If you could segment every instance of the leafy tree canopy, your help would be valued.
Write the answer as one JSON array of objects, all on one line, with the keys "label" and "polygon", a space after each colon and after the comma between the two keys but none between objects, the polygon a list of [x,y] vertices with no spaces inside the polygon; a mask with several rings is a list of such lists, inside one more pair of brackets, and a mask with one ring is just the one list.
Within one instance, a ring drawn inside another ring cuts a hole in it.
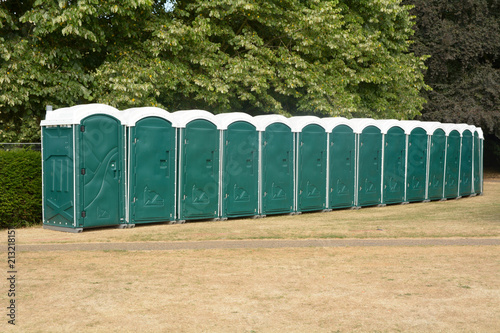
[{"label": "leafy tree canopy", "polygon": [[83,0],[33,1],[6,0],[0,2],[0,131],[43,116],[45,105],[50,104],[57,108],[86,102],[101,102],[123,109],[129,107],[155,105],[171,110],[191,108],[202,108],[216,113],[238,111],[250,113],[315,114],[322,116],[365,116],[405,119],[418,115],[424,102],[418,91],[426,88],[422,73],[425,56],[416,57],[408,51],[413,22],[407,6],[402,6],[398,0],[321,1],[317,0],[179,0],[175,2],[154,0]]},{"label": "leafy tree canopy", "polygon": [[426,120],[467,123],[482,127],[486,134],[495,134],[500,140],[500,2],[496,0],[409,0],[404,2],[415,6],[413,13],[418,17],[416,26],[415,41],[412,48],[416,54],[432,56],[425,62],[428,68],[424,81],[434,89],[423,94],[429,102],[424,106],[422,118]]}]

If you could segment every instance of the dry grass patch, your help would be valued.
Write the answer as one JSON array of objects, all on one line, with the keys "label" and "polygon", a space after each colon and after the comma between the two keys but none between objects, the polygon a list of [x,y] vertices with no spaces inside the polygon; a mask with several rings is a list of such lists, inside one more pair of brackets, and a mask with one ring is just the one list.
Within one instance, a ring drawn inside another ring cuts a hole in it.
[{"label": "dry grass patch", "polygon": [[[442,202],[416,203],[405,205],[394,205],[380,208],[374,207],[357,210],[341,210],[324,213],[309,213],[296,216],[270,216],[263,219],[239,219],[215,222],[196,222],[179,225],[145,225],[125,230],[110,228],[87,230],[80,234],[61,233],[36,227],[18,230],[18,242],[24,244],[54,243],[105,242],[172,241],[178,241],[260,239],[346,238],[445,237],[499,237],[500,230],[500,182],[485,182],[485,195]],[[3,238],[0,243],[6,243]]]},{"label": "dry grass patch", "polygon": [[[431,332],[435,331],[458,332],[497,332],[500,325],[500,278],[500,246],[471,247],[458,247],[262,249],[208,250],[137,252],[89,252],[21,253],[19,260],[18,301],[18,326],[13,330],[7,327],[4,332],[203,332],[355,332],[378,331]],[[6,304],[6,294],[0,293],[1,304]]]}]

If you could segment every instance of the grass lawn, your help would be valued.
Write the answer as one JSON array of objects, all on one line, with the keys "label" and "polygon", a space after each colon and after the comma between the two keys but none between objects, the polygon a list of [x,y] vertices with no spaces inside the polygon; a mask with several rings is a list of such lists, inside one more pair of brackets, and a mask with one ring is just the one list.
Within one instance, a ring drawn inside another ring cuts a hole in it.
[{"label": "grass lawn", "polygon": [[[16,297],[17,310],[16,327],[7,324],[7,315],[0,322],[0,332],[336,332],[497,332],[500,325],[500,246],[422,246],[418,247],[374,247],[186,250],[172,251],[94,251],[18,252],[16,259],[17,274]],[[79,235],[45,230],[38,227],[16,230],[18,244],[213,240],[240,239],[369,238],[464,237],[500,237],[500,181],[485,181],[485,196],[446,201],[308,214],[215,222],[199,222],[180,225],[148,225],[125,230],[109,229],[87,230]],[[6,278],[1,280],[0,306],[8,307]],[[6,248],[7,236],[5,232],[0,243]]]}]

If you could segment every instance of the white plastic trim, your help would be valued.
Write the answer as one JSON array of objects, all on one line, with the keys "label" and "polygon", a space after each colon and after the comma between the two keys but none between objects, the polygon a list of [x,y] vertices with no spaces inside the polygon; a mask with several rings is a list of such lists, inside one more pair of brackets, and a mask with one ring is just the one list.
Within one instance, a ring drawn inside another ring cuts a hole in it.
[{"label": "white plastic trim", "polygon": [[380,125],[376,120],[369,118],[354,118],[349,120],[350,125],[351,123],[351,128],[353,128],[354,133],[361,134],[365,128],[370,126],[374,126],[380,129]]},{"label": "white plastic trim", "polygon": [[82,105],[77,105],[72,107],[62,108],[55,110],[46,112],[45,120],[41,120],[41,126],[62,125],[71,125],[80,124],[81,120],[91,115],[100,114],[109,115],[119,120],[123,125],[124,113],[113,107],[102,104],[84,104]]},{"label": "white plastic trim", "polygon": [[291,126],[292,132],[301,132],[305,127],[309,125],[314,124],[321,126],[326,132],[326,128],[321,121],[321,119],[315,116],[297,116],[289,118],[289,121]]},{"label": "white plastic trim", "polygon": [[321,122],[323,123],[323,126],[326,130],[326,132],[331,133],[335,127],[339,126],[340,125],[345,125],[349,127],[354,130],[352,127],[352,123],[347,119],[343,117],[329,117],[325,118],[321,118]]},{"label": "white plastic trim", "polygon": [[280,123],[284,124],[290,128],[292,128],[290,124],[289,119],[281,115],[271,114],[269,115],[265,115],[255,116],[254,119],[254,124],[256,125],[257,131],[265,131],[268,126],[274,123]]},{"label": "white plastic trim", "polygon": [[240,121],[248,122],[249,123],[256,127],[254,118],[251,116],[245,113],[238,112],[235,112],[231,113],[224,113],[215,115],[215,120],[217,123],[218,129],[225,130],[229,127],[228,126],[235,122]]},{"label": "white plastic trim", "polygon": [[150,117],[156,117],[164,119],[172,123],[172,126],[177,127],[175,124],[176,120],[172,113],[160,108],[156,107],[142,107],[138,108],[132,108],[124,110],[124,116],[125,124],[130,127],[135,126],[137,122],[145,118]]},{"label": "white plastic trim", "polygon": [[215,125],[217,125],[215,117],[212,113],[202,110],[198,110],[187,110],[177,111],[172,114],[175,120],[175,127],[180,128],[185,128],[188,123],[194,120],[203,119],[211,122]]}]

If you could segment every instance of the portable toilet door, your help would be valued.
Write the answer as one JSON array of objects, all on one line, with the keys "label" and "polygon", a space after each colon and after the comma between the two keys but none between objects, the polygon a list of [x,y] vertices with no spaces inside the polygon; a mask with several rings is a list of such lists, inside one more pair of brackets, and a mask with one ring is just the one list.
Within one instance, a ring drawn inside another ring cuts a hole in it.
[{"label": "portable toilet door", "polygon": [[99,104],[88,104],[47,112],[46,120],[42,121],[43,143],[43,158],[44,228],[74,232],[80,232],[83,228],[119,225],[125,225],[123,175],[125,143],[120,111],[108,106]]},{"label": "portable toilet door", "polygon": [[446,136],[444,130],[441,128],[436,128],[431,137],[429,160],[429,171],[428,194],[428,200],[439,200],[443,198],[445,158],[446,150]]},{"label": "portable toilet door", "polygon": [[474,130],[473,146],[474,144],[473,157],[473,165],[474,169],[473,174],[474,194],[480,194],[482,185],[481,176],[481,164],[482,159],[481,152],[481,141],[479,129]]},{"label": "portable toilet door", "polygon": [[467,128],[463,130],[461,138],[461,146],[460,169],[459,196],[468,196],[472,194],[473,177],[472,173],[473,163],[472,159],[473,149],[473,138],[471,130]]},{"label": "portable toilet door", "polygon": [[428,139],[426,130],[421,127],[415,127],[408,136],[408,143],[407,148],[408,152],[407,157],[407,162],[406,193],[406,202],[424,201],[426,199],[427,169],[427,151]]},{"label": "portable toilet door", "polygon": [[158,222],[175,221],[175,215],[176,141],[175,129],[172,125],[173,115],[159,108],[149,107],[126,109],[128,128],[129,165],[128,171],[128,203],[129,225]]},{"label": "portable toilet door", "polygon": [[382,204],[391,204],[402,203],[404,200],[405,187],[406,151],[406,135],[404,130],[400,125],[398,121],[384,121],[383,130],[383,151],[382,200]]},{"label": "portable toilet door", "polygon": [[293,213],[294,210],[294,137],[289,123],[286,117],[278,115],[264,115],[254,117],[259,132],[260,162],[260,214],[263,215]]},{"label": "portable toilet door", "polygon": [[355,180],[356,153],[355,144],[355,134],[351,125],[345,118],[337,117],[339,118],[323,118],[322,121],[326,128],[328,133],[328,172],[327,170],[328,187],[327,196],[329,209],[349,208],[354,206]]},{"label": "portable toilet door", "polygon": [[296,170],[296,185],[295,194],[296,202],[295,206],[297,212],[325,210],[327,206],[326,191],[327,171],[327,134],[319,118],[312,116],[298,116],[289,119],[293,132],[295,132]]},{"label": "portable toilet door", "polygon": [[258,187],[258,133],[250,115],[242,113],[225,113],[216,115],[215,118],[220,129],[221,140],[220,159],[220,165],[222,178],[220,191],[221,195],[220,201],[221,205],[222,218],[234,217],[253,216],[258,215],[258,204],[259,200]]},{"label": "portable toilet door", "polygon": [[[78,125],[73,123],[72,110],[68,108],[59,109],[54,111],[48,108],[45,120],[41,121],[42,151],[42,164],[43,176],[42,189],[43,203],[43,228],[77,232],[82,230],[82,226],[79,223],[77,216],[78,205],[75,205],[76,197],[75,179],[78,178],[77,166],[75,163],[75,137]],[[70,113],[71,117],[64,117]]]},{"label": "portable toilet door", "polygon": [[381,204],[381,178],[382,156],[382,133],[375,120],[369,119],[351,119],[357,129],[357,206],[368,206]]},{"label": "portable toilet door", "polygon": [[445,179],[444,196],[442,197],[449,199],[458,197],[459,168],[460,152],[460,134],[456,128],[456,126],[451,125],[447,125],[447,130],[444,132],[447,133],[446,153],[445,172]]},{"label": "portable toilet door", "polygon": [[202,219],[218,219],[219,215],[219,133],[213,115],[207,111],[197,110],[173,112],[175,122],[178,127],[178,190],[178,220],[182,222],[187,220]]}]

